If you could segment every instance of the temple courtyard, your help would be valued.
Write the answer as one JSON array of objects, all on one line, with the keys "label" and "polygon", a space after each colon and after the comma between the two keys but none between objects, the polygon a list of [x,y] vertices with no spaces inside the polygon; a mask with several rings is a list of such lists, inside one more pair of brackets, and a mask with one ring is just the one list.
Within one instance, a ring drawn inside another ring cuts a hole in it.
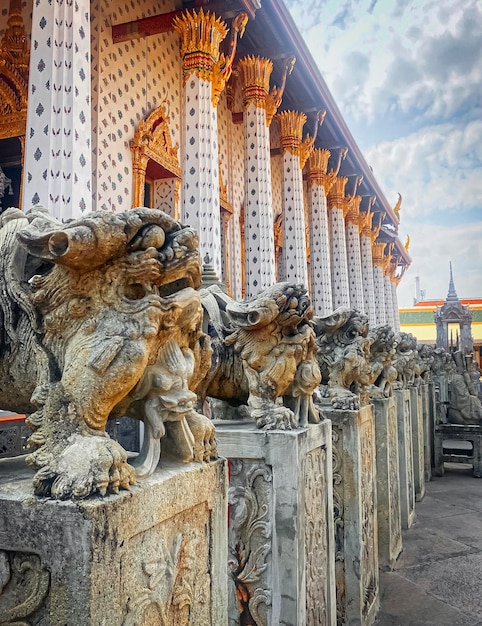
[{"label": "temple courtyard", "polygon": [[403,534],[403,550],[392,572],[381,572],[380,583],[381,606],[375,625],[380,626],[482,626],[481,582],[482,568],[482,480],[474,479],[470,466],[446,464],[445,476],[441,479],[436,477],[426,484],[426,496],[416,507],[416,520],[413,526]]}]

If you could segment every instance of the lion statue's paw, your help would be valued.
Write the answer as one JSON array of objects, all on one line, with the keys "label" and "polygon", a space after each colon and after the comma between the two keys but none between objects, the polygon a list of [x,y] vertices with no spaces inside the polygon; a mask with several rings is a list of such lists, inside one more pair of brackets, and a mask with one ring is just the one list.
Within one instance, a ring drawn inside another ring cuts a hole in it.
[{"label": "lion statue's paw", "polygon": [[343,410],[359,410],[360,404],[359,396],[343,388],[337,388],[330,391],[331,398],[331,402],[334,409]]},{"label": "lion statue's paw", "polygon": [[135,481],[134,469],[127,463],[127,455],[123,448],[115,441],[106,436],[84,436],[77,433],[69,437],[68,444],[60,454],[51,456],[49,463],[40,469],[36,474],[33,481],[35,494],[41,496],[50,496],[56,499],[84,498],[97,493],[103,496],[107,493],[118,493],[119,489],[124,489],[128,490]]},{"label": "lion statue's paw", "polygon": [[194,461],[199,462],[213,460],[217,458],[217,446],[215,436],[215,428],[211,420],[205,416],[196,412],[192,412],[186,416],[189,427],[194,437]]},{"label": "lion statue's paw", "polygon": [[258,427],[264,430],[291,430],[297,428],[297,420],[292,410],[287,407],[280,405],[264,406],[264,410],[260,409],[256,409],[251,412],[251,416],[255,419]]}]

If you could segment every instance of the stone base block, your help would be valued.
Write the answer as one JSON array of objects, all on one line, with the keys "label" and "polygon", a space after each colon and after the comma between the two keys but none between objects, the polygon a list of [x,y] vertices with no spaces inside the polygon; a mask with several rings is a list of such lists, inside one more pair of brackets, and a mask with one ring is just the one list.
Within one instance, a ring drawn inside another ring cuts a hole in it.
[{"label": "stone base block", "polygon": [[161,624],[190,624],[219,626],[227,623],[227,581],[226,576],[227,540],[226,473],[224,460],[202,465],[195,463],[184,465],[164,463],[150,478],[129,492],[77,502],[58,502],[33,496],[31,484],[32,475],[21,458],[0,461],[0,580],[4,589],[0,596],[0,621],[7,623],[27,623],[34,626],[154,626]]},{"label": "stone base block", "polygon": [[400,502],[400,490],[398,440],[396,407],[394,397],[372,400],[375,420],[376,471],[377,475],[377,507],[379,560],[380,566],[392,569],[402,549],[402,540]]},{"label": "stone base block", "polygon": [[333,464],[335,532],[336,546],[336,574],[337,616],[338,624],[349,626],[369,626],[374,622],[379,606],[379,576],[376,476],[375,445],[375,432],[372,406],[368,405],[357,411],[327,410],[324,414],[332,421],[333,431]]},{"label": "stone base block", "polygon": [[421,501],[425,495],[425,460],[424,456],[425,438],[423,417],[422,394],[421,387],[412,387],[410,390],[410,404],[412,433],[413,455],[414,479],[415,497],[416,501]]},{"label": "stone base block", "polygon": [[280,625],[332,626],[336,625],[331,440],[331,423],[327,420],[322,423],[293,431],[259,431],[252,422],[216,421],[218,452],[229,460],[229,557],[228,568],[231,585],[229,591],[229,625],[254,624],[258,626]]},{"label": "stone base block", "polygon": [[415,518],[415,492],[414,481],[413,458],[412,432],[410,402],[410,390],[394,390],[394,396],[397,409],[398,442],[399,456],[400,499],[400,509],[401,513],[402,529],[407,529],[411,527]]}]

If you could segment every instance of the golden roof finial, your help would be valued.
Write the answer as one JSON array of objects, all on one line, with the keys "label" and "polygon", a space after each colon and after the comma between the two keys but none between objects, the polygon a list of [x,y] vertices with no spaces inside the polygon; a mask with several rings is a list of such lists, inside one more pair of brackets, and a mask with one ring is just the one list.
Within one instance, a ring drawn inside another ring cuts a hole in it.
[{"label": "golden roof finial", "polygon": [[410,244],[410,237],[408,234],[407,237],[406,241],[404,245],[405,250],[408,252]]},{"label": "golden roof finial", "polygon": [[400,211],[402,199],[402,197],[400,193],[397,195],[399,196],[396,204],[394,208],[393,207],[393,211],[399,222],[400,220]]}]

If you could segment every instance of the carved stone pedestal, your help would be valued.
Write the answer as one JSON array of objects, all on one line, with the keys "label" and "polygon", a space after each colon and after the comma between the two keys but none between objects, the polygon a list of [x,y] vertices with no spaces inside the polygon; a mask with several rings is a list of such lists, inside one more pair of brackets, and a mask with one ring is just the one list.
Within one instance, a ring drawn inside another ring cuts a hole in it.
[{"label": "carved stone pedestal", "polygon": [[432,423],[431,410],[431,404],[435,402],[430,396],[433,391],[433,387],[430,383],[426,383],[420,386],[422,398],[422,413],[424,437],[424,477],[426,482],[431,481],[431,471],[433,452],[433,434],[434,424]]},{"label": "carved stone pedestal", "polygon": [[31,474],[21,458],[0,461],[0,622],[52,626],[152,626],[160,624],[190,624],[219,626],[227,623],[226,570],[227,521],[226,516],[226,480],[225,461],[183,465],[166,463],[140,486],[134,486],[131,492],[77,502],[40,499],[32,495]]},{"label": "carved stone pedestal", "polygon": [[425,495],[425,461],[424,457],[425,439],[423,415],[422,396],[422,391],[420,387],[410,387],[410,405],[412,433],[414,478],[415,496],[416,501],[421,501]]},{"label": "carved stone pedestal", "polygon": [[397,420],[396,407],[394,397],[372,400],[374,409],[375,425],[377,488],[378,549],[380,565],[392,569],[402,549],[402,541],[400,503],[400,489],[398,443]]},{"label": "carved stone pedestal", "polygon": [[413,461],[412,428],[411,422],[410,391],[406,389],[393,391],[397,409],[398,442],[399,458],[400,500],[400,509],[401,513],[402,529],[407,529],[411,527],[415,518],[415,495]]},{"label": "carved stone pedestal", "polygon": [[325,410],[325,416],[332,420],[333,434],[333,475],[334,487],[333,491],[335,515],[337,620],[339,624],[350,626],[368,626],[374,622],[379,606],[378,540],[375,448],[375,432],[372,406],[368,405],[357,411]]},{"label": "carved stone pedestal", "polygon": [[229,558],[228,562],[229,586],[229,625],[250,624],[261,626],[284,624],[315,626],[336,624],[331,441],[331,423],[327,421],[294,431],[260,431],[253,422],[219,421],[215,424],[219,455],[229,458]]}]

